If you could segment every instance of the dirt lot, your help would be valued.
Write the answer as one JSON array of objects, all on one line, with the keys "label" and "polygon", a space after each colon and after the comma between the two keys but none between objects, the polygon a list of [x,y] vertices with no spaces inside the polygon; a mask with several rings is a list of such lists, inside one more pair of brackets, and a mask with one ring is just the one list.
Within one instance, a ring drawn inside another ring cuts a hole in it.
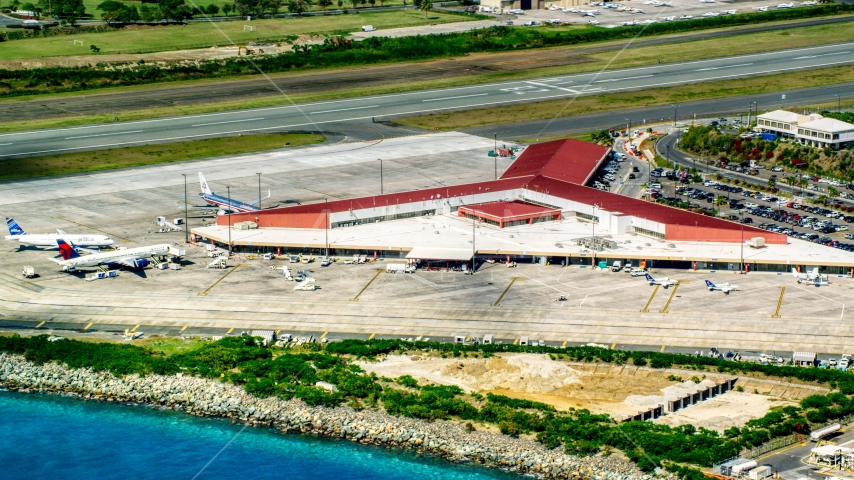
[{"label": "dirt lot", "polygon": [[[651,405],[664,403],[669,396],[692,390],[696,383],[690,380],[669,379],[673,371],[569,363],[551,360],[549,356],[533,354],[502,354],[489,358],[443,358],[436,356],[419,356],[393,355],[376,362],[361,362],[361,366],[368,371],[390,377],[411,375],[421,383],[433,383],[458,386],[468,393],[492,393],[548,403],[560,409],[585,408],[595,413],[607,413],[618,418],[645,410]],[[691,424],[721,431],[732,426],[741,426],[750,419],[761,417],[773,407],[795,404],[789,395],[778,396],[732,391],[723,395],[663,417],[658,421],[670,425]],[[709,377],[705,381],[718,379]]]}]

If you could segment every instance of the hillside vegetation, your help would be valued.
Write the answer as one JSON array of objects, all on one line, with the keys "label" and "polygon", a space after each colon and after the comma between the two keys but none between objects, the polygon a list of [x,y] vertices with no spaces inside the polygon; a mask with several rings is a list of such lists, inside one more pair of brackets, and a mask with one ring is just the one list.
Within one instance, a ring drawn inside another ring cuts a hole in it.
[{"label": "hillside vegetation", "polygon": [[[49,342],[46,335],[25,338],[16,336],[0,337],[0,352],[18,354],[35,363],[56,361],[75,368],[87,367],[121,376],[133,373],[171,375],[179,372],[244,386],[247,392],[259,397],[299,398],[310,405],[336,406],[346,403],[356,408],[384,409],[388,413],[427,420],[454,419],[461,421],[495,425],[508,436],[531,435],[551,449],[560,446],[569,453],[585,455],[613,448],[623,451],[643,469],[650,470],[662,464],[687,478],[702,478],[698,470],[677,467],[674,463],[707,466],[774,438],[810,431],[813,425],[854,414],[854,375],[841,371],[769,366],[731,362],[710,358],[652,352],[631,352],[588,347],[559,348],[506,345],[465,345],[389,340],[347,340],[326,345],[308,344],[300,351],[264,348],[252,337],[229,337],[170,355],[151,349],[126,344],[94,343],[66,340]],[[676,427],[636,421],[617,424],[611,417],[582,410],[560,411],[542,403],[493,395],[466,394],[457,386],[421,385],[409,375],[394,379],[368,374],[349,360],[354,357],[372,357],[390,352],[431,351],[453,357],[488,356],[513,351],[551,354],[553,359],[640,365],[662,368],[678,365],[684,368],[734,373],[747,372],[828,384],[840,392],[807,397],[797,406],[789,406],[748,422],[743,428],[733,427],[721,433],[687,425]],[[336,385],[335,392],[317,386],[317,381]]]}]

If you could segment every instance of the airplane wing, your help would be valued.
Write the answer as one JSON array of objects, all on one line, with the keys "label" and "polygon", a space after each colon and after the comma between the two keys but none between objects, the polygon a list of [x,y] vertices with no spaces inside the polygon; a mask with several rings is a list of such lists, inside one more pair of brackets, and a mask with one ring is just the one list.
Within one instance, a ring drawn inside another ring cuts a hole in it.
[{"label": "airplane wing", "polygon": [[120,264],[124,266],[136,269],[137,268],[143,268],[149,265],[150,261],[146,259],[140,258],[133,256],[129,256],[116,260],[115,263]]},{"label": "airplane wing", "polygon": [[57,234],[62,235],[66,235],[68,234],[64,231],[60,229],[57,229]]},{"label": "airplane wing", "polygon": [[257,201],[249,203],[249,204],[254,206],[259,204],[262,201],[271,198],[271,190],[268,190],[268,195],[265,197],[261,198]]}]

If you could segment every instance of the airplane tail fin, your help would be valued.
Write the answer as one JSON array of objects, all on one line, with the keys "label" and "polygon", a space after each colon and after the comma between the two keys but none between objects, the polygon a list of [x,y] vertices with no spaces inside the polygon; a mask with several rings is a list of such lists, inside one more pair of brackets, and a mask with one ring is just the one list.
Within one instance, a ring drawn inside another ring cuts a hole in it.
[{"label": "airplane tail fin", "polygon": [[26,233],[17,223],[17,222],[12,219],[7,217],[6,220],[7,225],[10,235],[14,236],[25,235]]},{"label": "airplane tail fin", "polygon": [[57,239],[57,245],[63,260],[68,260],[80,257],[80,256],[76,247],[62,239]]},{"label": "airplane tail fin", "polygon": [[650,282],[654,281],[654,278],[650,276],[652,275],[646,274],[645,276],[647,281],[651,281]]},{"label": "airplane tail fin", "polygon": [[817,267],[813,269],[810,276],[814,278],[818,278],[820,274],[819,275],[819,271],[818,267]]},{"label": "airplane tail fin", "polygon": [[212,193],[212,192],[208,186],[202,173],[200,172],[199,171],[199,176],[201,189],[202,193],[209,195],[213,194]]},{"label": "airplane tail fin", "polygon": [[792,273],[793,277],[797,278],[798,277],[798,273],[795,267],[792,267]]},{"label": "airplane tail fin", "polygon": [[709,280],[705,280],[706,285],[710,288],[714,288],[716,286]]}]

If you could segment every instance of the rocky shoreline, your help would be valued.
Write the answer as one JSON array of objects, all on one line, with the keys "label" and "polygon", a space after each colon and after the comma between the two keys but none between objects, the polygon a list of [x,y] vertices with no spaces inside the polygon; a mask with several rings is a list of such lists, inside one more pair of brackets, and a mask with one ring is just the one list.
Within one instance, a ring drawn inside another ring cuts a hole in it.
[{"label": "rocky shoreline", "polygon": [[[0,354],[0,387],[26,392],[42,392],[72,395],[87,399],[141,403],[185,411],[191,415],[222,417],[252,425],[269,427],[285,432],[309,433],[391,448],[411,449],[417,453],[434,455],[456,463],[474,462],[488,466],[550,479],[609,480],[650,480],[653,476],[642,472],[631,462],[611,456],[580,457],[564,454],[561,448],[549,450],[535,441],[487,432],[468,432],[461,426],[446,422],[428,422],[367,410],[358,411],[348,407],[308,407],[300,400],[285,401],[277,398],[257,398],[248,394],[240,387],[211,380],[188,376],[129,375],[121,379],[107,372],[94,372],[90,369],[71,369],[55,363],[40,365],[34,364],[17,355]],[[662,472],[661,476],[669,480],[676,480],[672,474]]]}]

